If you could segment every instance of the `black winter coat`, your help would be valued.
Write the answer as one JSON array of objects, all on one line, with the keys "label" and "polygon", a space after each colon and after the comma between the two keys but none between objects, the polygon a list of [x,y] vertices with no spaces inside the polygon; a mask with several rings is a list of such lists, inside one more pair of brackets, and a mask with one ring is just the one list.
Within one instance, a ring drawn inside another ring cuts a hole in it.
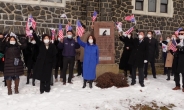
[{"label": "black winter coat", "polygon": [[148,58],[148,54],[147,56],[148,52],[148,43],[145,41],[143,39],[141,43],[139,43],[139,39],[137,38],[136,37],[133,41],[132,50],[131,55],[129,59],[129,64],[131,64],[131,66],[136,67],[143,68],[144,64],[144,60],[147,60]]},{"label": "black winter coat", "polygon": [[[130,70],[131,68],[129,64],[128,63],[129,59],[132,49],[133,38],[130,38],[130,39],[127,37],[121,36],[123,37],[119,37],[119,38],[124,44],[123,52],[120,60],[119,69],[126,70]],[[128,47],[129,47],[129,49],[125,48]]]},{"label": "black winter coat", "polygon": [[[4,76],[9,76],[20,75],[24,74],[23,60],[22,62],[21,57],[21,49],[27,48],[26,47],[26,43],[24,42],[23,41],[21,46],[20,46],[17,44],[13,45],[9,44],[6,46],[5,53],[5,57],[4,72]],[[14,58],[18,58],[19,60],[19,62],[17,66],[14,65]]]},{"label": "black winter coat", "polygon": [[146,38],[144,39],[147,43],[148,41],[148,61],[151,62],[155,62],[155,58],[158,58],[159,54],[158,41],[154,38],[149,39],[148,37],[144,37]]},{"label": "black winter coat", "polygon": [[36,63],[34,67],[33,72],[34,73],[33,76],[34,78],[42,81],[50,81],[51,77],[52,69],[56,68],[55,67],[56,57],[57,51],[55,45],[50,43],[49,46],[49,47],[47,50],[45,44],[41,41],[40,40],[34,32],[33,36],[36,42],[36,43],[39,47],[39,52]]},{"label": "black winter coat", "polygon": [[184,46],[180,47],[178,47],[178,58],[177,71],[179,73],[184,73],[184,65],[183,67],[184,61]]}]

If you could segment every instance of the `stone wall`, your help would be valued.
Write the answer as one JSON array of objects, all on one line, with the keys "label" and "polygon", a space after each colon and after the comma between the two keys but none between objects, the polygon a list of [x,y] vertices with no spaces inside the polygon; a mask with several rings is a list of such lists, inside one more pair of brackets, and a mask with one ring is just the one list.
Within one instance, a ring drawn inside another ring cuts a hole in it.
[{"label": "stone wall", "polygon": [[[0,2],[0,31],[4,33],[6,33],[12,31],[16,33],[17,34],[25,34],[25,27],[28,16],[28,14],[32,14],[34,19],[37,21],[37,31],[42,32],[50,33],[49,28],[58,28],[58,26],[59,22],[63,24],[63,29],[65,26],[66,23],[67,25],[67,20],[60,19],[60,15],[64,13],[66,13],[68,17],[72,24],[74,31],[76,22],[77,19],[81,20],[82,23],[87,25],[87,28],[90,29],[92,12],[93,13],[95,9],[98,13],[97,21],[121,21],[123,24],[123,28],[124,30],[128,30],[133,24],[124,20],[124,17],[131,14],[132,12],[133,7],[131,3],[132,0],[77,0],[74,2],[67,2],[66,7],[64,8],[55,7],[37,6],[15,4]],[[184,6],[183,8],[184,1],[182,0],[173,0],[174,2],[174,13],[173,18],[161,17],[142,15],[135,15],[136,21],[137,19],[137,24],[135,28],[146,31],[149,30],[155,30],[160,29],[163,34],[163,37],[166,36],[170,35],[176,30],[184,25],[183,21],[184,19]],[[123,43],[119,41],[117,34],[116,32],[115,39],[116,59],[116,63],[118,63],[122,52],[123,47]],[[161,62],[161,53],[158,61],[156,62]],[[158,36],[155,37],[158,38]]]}]

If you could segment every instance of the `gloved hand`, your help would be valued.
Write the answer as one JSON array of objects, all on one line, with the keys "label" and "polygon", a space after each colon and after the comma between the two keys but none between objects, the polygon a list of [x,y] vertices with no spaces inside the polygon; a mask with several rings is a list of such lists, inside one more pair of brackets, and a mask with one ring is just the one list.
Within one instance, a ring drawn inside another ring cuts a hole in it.
[{"label": "gloved hand", "polygon": [[149,61],[145,60],[144,59],[144,63],[147,63]]},{"label": "gloved hand", "polygon": [[126,35],[124,31],[123,34],[124,35],[122,36],[127,37],[127,33]]},{"label": "gloved hand", "polygon": [[35,31],[31,26],[30,29],[30,33],[32,33],[30,34],[35,33]]}]

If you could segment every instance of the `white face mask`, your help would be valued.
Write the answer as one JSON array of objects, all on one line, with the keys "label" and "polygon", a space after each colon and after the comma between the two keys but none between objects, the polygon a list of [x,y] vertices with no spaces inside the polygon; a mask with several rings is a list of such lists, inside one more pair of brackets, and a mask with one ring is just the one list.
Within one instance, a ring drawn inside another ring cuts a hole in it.
[{"label": "white face mask", "polygon": [[128,35],[128,38],[132,37],[130,36],[132,35]]},{"label": "white face mask", "polygon": [[170,42],[170,39],[165,40],[168,42]]},{"label": "white face mask", "polygon": [[93,43],[93,39],[89,39],[88,41],[91,45]]},{"label": "white face mask", "polygon": [[180,40],[184,39],[184,35],[179,35],[179,39],[182,39]]},{"label": "white face mask", "polygon": [[67,36],[70,40],[72,37],[72,35],[67,35]]},{"label": "white face mask", "polygon": [[147,34],[148,38],[151,38],[151,35],[149,34]]},{"label": "white face mask", "polygon": [[10,41],[10,44],[15,45],[16,41]]},{"label": "white face mask", "polygon": [[141,39],[144,37],[141,35],[138,36],[140,40]]},{"label": "white face mask", "polygon": [[46,44],[49,43],[49,39],[44,39],[44,43]]},{"label": "white face mask", "polygon": [[34,40],[31,41],[32,44],[36,44],[36,41]]}]

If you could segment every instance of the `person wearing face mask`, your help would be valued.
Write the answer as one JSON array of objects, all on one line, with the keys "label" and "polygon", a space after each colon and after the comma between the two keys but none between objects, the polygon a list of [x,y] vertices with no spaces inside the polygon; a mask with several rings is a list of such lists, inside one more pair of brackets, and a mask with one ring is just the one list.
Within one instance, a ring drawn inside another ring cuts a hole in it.
[{"label": "person wearing face mask", "polygon": [[184,30],[180,30],[178,36],[179,34],[178,38],[179,36],[180,42],[176,42],[178,43],[177,50],[175,53],[176,54],[177,52],[177,57],[173,59],[178,60],[174,63],[177,63],[175,67],[176,67],[176,70],[174,74],[174,79],[176,86],[176,87],[172,89],[174,90],[179,90],[181,89],[180,80],[180,72],[182,75],[182,85],[183,83],[182,87],[183,87],[182,91],[184,92],[184,69],[183,65],[184,59]]},{"label": "person wearing face mask", "polygon": [[37,59],[37,57],[39,53],[39,48],[37,44],[36,46],[36,42],[33,37],[29,37],[29,41],[27,45],[27,48],[25,50],[25,55],[27,56],[27,60],[26,63],[27,61],[26,65],[28,69],[27,72],[27,80],[26,84],[29,84],[29,80],[32,76],[32,85],[35,86],[35,79],[33,77],[33,73],[32,69],[33,69]]},{"label": "person wearing face mask", "polygon": [[96,40],[94,36],[92,35],[90,35],[87,40],[87,43],[86,43],[82,41],[81,40],[79,36],[77,36],[77,41],[84,49],[84,53],[83,68],[83,80],[84,78],[83,88],[87,87],[86,86],[86,82],[88,81],[89,83],[89,87],[92,88],[92,85],[93,81],[96,77],[96,67],[99,62],[99,53],[98,46],[96,44]]},{"label": "person wearing face mask", "polygon": [[129,71],[130,72],[130,76],[131,76],[131,67],[128,63],[129,58],[132,51],[132,44],[133,42],[132,33],[127,34],[129,35],[124,35],[122,36],[120,32],[119,34],[119,38],[124,44],[123,52],[121,58],[120,57],[119,69],[124,70],[124,74],[127,78],[127,71]]},{"label": "person wearing face mask", "polygon": [[[84,51],[84,48],[81,46],[80,48],[76,50],[77,54],[76,56],[77,62],[77,72],[78,72],[77,76],[81,76],[80,75],[84,73],[82,73],[83,71],[82,67],[83,68]],[[94,30],[93,28],[93,24],[91,27],[91,31],[86,31],[86,27],[87,26],[83,25],[82,26],[84,30],[84,32],[81,38],[81,39],[83,42],[87,42],[87,38],[88,38],[90,34],[91,36],[91,32],[92,34]]]},{"label": "person wearing face mask", "polygon": [[32,32],[33,37],[36,42],[36,44],[39,48],[39,53],[37,57],[35,65],[33,69],[33,77],[38,80],[40,80],[40,92],[41,94],[45,92],[50,92],[51,87],[50,86],[52,82],[52,74],[55,68],[56,62],[56,58],[57,50],[55,46],[55,45],[50,42],[48,41],[50,41],[50,37],[46,34],[42,35],[42,40],[41,42],[37,35],[35,31],[34,31],[32,27],[29,29],[33,30],[33,34]]},{"label": "person wearing face mask", "polygon": [[137,39],[136,37],[133,41],[132,46],[132,50],[129,60],[128,64],[129,63],[132,67],[132,80],[131,85],[135,85],[136,83],[136,70],[138,67],[139,83],[141,86],[142,87],[146,86],[144,84],[144,75],[143,71],[144,63],[147,63],[148,57],[148,41],[147,43],[144,39],[144,32],[142,31],[140,31]]},{"label": "person wearing face mask", "polygon": [[21,59],[21,50],[25,48],[26,48],[26,43],[24,42],[21,43],[21,45],[19,45],[16,38],[12,36],[8,39],[8,44],[6,45],[5,54],[5,58],[4,71],[4,75],[7,85],[8,91],[8,95],[11,95],[12,94],[12,90],[11,86],[12,84],[12,80],[14,80],[15,84],[15,94],[18,94],[19,92],[18,88],[20,79],[19,80],[19,76],[24,74],[23,61]]},{"label": "person wearing face mask", "polygon": [[151,65],[153,78],[156,78],[156,74],[155,63],[155,59],[158,59],[159,54],[158,41],[154,38],[153,37],[153,32],[152,31],[148,31],[147,36],[144,40],[147,42],[148,42],[148,54],[147,52],[148,56],[148,61],[149,62],[145,63],[144,70],[145,79],[147,79],[148,71],[147,73],[148,69],[148,63],[152,64]]},{"label": "person wearing face mask", "polygon": [[[60,79],[63,79],[62,78],[62,74],[63,66],[63,62],[62,49],[59,49],[58,47],[59,41],[60,43],[61,38],[59,38],[59,35],[56,40],[55,39],[54,43],[58,52],[56,56],[56,61],[55,74],[55,82],[58,82],[58,71],[60,66]],[[61,81],[63,80],[59,80]]]},{"label": "person wearing face mask", "polygon": [[167,47],[169,46],[167,46],[170,41],[171,41],[170,37],[167,37],[166,40],[163,41],[162,36],[160,38],[159,46],[161,46],[162,50],[162,56],[164,63],[164,71],[163,75],[166,75],[167,73],[167,67],[166,69],[165,65],[167,54]]},{"label": "person wearing face mask", "polygon": [[68,32],[67,30],[67,38],[61,39],[61,41],[58,45],[59,50],[60,49],[63,49],[62,53],[63,59],[63,71],[62,73],[63,77],[62,75],[63,79],[63,85],[66,85],[66,72],[69,65],[69,72],[68,83],[73,84],[72,81],[73,73],[74,65],[75,61],[76,49],[79,49],[80,47],[80,46],[73,38],[73,33],[70,29]]}]

